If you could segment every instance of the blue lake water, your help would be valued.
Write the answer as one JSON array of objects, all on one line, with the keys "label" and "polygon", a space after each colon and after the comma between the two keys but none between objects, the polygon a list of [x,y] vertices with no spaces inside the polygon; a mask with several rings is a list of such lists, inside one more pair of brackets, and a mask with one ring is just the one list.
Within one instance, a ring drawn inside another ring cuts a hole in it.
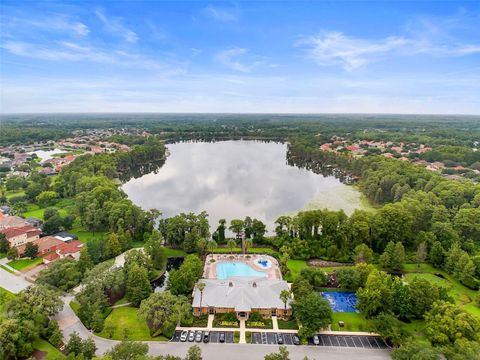
[{"label": "blue lake water", "polygon": [[263,272],[257,271],[250,266],[242,262],[221,262],[216,264],[216,271],[217,279],[223,280],[228,279],[232,277],[266,277],[267,274]]},{"label": "blue lake water", "polygon": [[331,308],[333,312],[359,312],[356,308],[357,298],[355,293],[351,292],[322,292],[321,295],[329,301]]}]

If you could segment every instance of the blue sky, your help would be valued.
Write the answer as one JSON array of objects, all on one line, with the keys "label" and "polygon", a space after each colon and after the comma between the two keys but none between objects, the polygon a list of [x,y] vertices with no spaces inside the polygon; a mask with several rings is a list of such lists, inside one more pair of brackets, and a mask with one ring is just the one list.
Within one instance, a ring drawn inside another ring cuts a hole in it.
[{"label": "blue sky", "polygon": [[250,2],[156,1],[4,1],[0,5],[0,82],[2,112],[251,112],[298,113],[441,113],[480,114],[480,3],[476,1],[369,1]]}]

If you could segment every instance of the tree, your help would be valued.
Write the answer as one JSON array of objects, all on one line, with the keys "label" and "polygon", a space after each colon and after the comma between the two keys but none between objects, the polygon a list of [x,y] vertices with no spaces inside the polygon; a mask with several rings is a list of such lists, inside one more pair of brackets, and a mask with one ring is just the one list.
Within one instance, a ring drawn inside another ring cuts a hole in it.
[{"label": "tree", "polygon": [[187,256],[182,264],[178,270],[171,270],[169,273],[167,288],[175,295],[190,295],[197,281],[201,276],[203,272],[203,264],[197,255],[192,254]]},{"label": "tree", "polygon": [[422,318],[426,312],[428,312],[436,301],[449,301],[450,299],[447,293],[447,289],[442,288],[431,282],[423,278],[419,277],[414,277],[408,284],[412,306],[412,314],[418,318]]},{"label": "tree", "polygon": [[125,262],[124,267],[127,273],[130,271],[131,266],[135,264],[144,269],[149,273],[153,270],[153,266],[151,261],[147,253],[141,249],[133,249],[125,253]]},{"label": "tree", "polygon": [[193,345],[195,346],[191,346],[188,350],[185,358],[183,359],[186,360],[202,360],[201,351],[200,347],[197,345]]},{"label": "tree", "polygon": [[18,256],[18,251],[16,247],[10,247],[7,252],[7,257],[9,260],[13,260],[17,259],[19,255]]},{"label": "tree", "polygon": [[67,291],[76,286],[81,281],[82,275],[78,269],[76,261],[72,259],[68,258],[64,258],[56,261],[49,265],[49,267],[41,271],[38,277],[36,282],[42,284],[47,284],[58,288],[64,291]]},{"label": "tree", "polygon": [[426,323],[425,332],[428,338],[433,344],[440,345],[452,345],[458,340],[462,339],[470,341],[476,341],[480,340],[480,321],[462,309],[457,305],[443,301],[438,301],[433,304],[432,308],[425,316]]},{"label": "tree", "polygon": [[167,291],[159,293],[154,293],[148,298],[142,301],[139,311],[139,315],[145,319],[152,335],[163,333],[168,336],[169,334],[165,334],[166,332],[174,331],[176,324],[191,315],[191,308],[188,299],[184,296],[176,296]]},{"label": "tree", "polygon": [[200,309],[202,306],[203,294],[204,288],[205,290],[206,284],[203,282],[198,282],[197,285],[197,287],[200,293],[200,307],[199,305]]},{"label": "tree", "polygon": [[233,253],[233,249],[236,248],[237,244],[235,240],[233,239],[229,239],[227,243],[228,248],[230,249],[230,253]]},{"label": "tree", "polygon": [[59,196],[57,192],[51,191],[44,191],[42,192],[35,197],[36,201],[40,207],[44,207],[52,205]]},{"label": "tree", "polygon": [[391,276],[382,271],[372,270],[367,279],[365,286],[357,291],[357,308],[368,318],[369,318],[383,312],[387,313],[390,311],[392,302],[392,281]]},{"label": "tree", "polygon": [[239,219],[232,219],[230,223],[229,230],[235,233],[237,233],[236,234],[238,238],[244,229],[244,221]]},{"label": "tree", "polygon": [[246,253],[248,253],[248,249],[252,247],[253,246],[253,242],[252,239],[248,239],[250,238],[244,240],[246,241],[244,241],[245,249]]},{"label": "tree", "polygon": [[34,320],[39,315],[48,317],[52,317],[58,313],[63,307],[63,303],[58,293],[41,284],[37,284],[29,287],[21,292],[7,304],[7,312],[16,318],[23,319],[29,319]]},{"label": "tree", "polygon": [[281,291],[280,296],[281,301],[284,303],[284,309],[286,313],[287,307],[287,303],[291,298],[291,292],[285,289]]},{"label": "tree", "polygon": [[267,360],[290,360],[289,355],[289,353],[286,347],[284,346],[280,346],[279,348],[279,352],[277,353],[273,353],[265,355],[264,359]]},{"label": "tree", "polygon": [[426,344],[418,342],[413,341],[409,341],[394,349],[391,354],[393,360],[440,360],[439,353],[430,346]]},{"label": "tree", "polygon": [[81,274],[86,274],[86,272],[92,268],[93,268],[94,264],[93,263],[88,249],[88,245],[84,245],[81,249],[80,252],[80,256],[78,261],[77,266]]},{"label": "tree", "polygon": [[146,242],[144,247],[145,251],[150,257],[152,264],[155,269],[161,269],[165,266],[166,257],[163,250],[162,243],[162,237],[159,231],[154,230]]},{"label": "tree", "polygon": [[261,221],[257,219],[253,219],[251,229],[253,235],[253,239],[258,242],[262,241],[266,232],[266,225]]},{"label": "tree", "polygon": [[148,278],[148,274],[145,268],[141,268],[136,264],[132,264],[129,268],[127,276],[126,289],[126,296],[129,302],[131,302],[133,306],[139,306],[142,300],[145,299],[152,293],[152,289]]},{"label": "tree", "polygon": [[401,242],[397,242],[395,245],[391,240],[387,245],[383,254],[381,255],[380,260],[382,267],[393,270],[400,270],[403,268],[403,264],[405,260],[405,251],[403,246]]},{"label": "tree", "polygon": [[379,334],[390,344],[394,346],[399,346],[407,336],[406,332],[403,328],[401,324],[396,318],[389,314],[381,314],[373,320],[372,327],[373,331]]},{"label": "tree", "polygon": [[120,244],[118,235],[115,233],[113,233],[108,236],[106,243],[106,257],[108,258],[112,258],[122,253],[122,249],[121,244]]},{"label": "tree", "polygon": [[356,263],[371,263],[373,260],[373,251],[365,244],[360,244],[355,247],[354,252],[355,256],[354,257]]},{"label": "tree", "polygon": [[437,268],[441,268],[443,264],[444,260],[444,250],[442,245],[439,241],[435,241],[432,246],[429,253],[429,260],[432,264],[433,266]]},{"label": "tree", "polygon": [[220,219],[219,222],[219,224],[216,231],[217,235],[217,240],[219,244],[223,244],[225,241],[225,233],[226,225],[225,227],[226,221],[225,219]]},{"label": "tree", "polygon": [[294,280],[291,287],[291,290],[295,299],[299,299],[313,292],[313,287],[308,280],[300,277],[299,277]]},{"label": "tree", "polygon": [[108,299],[103,289],[102,282],[88,282],[76,296],[76,300],[79,304],[78,315],[84,325],[88,328],[98,332],[103,330],[104,320],[103,314],[109,306]]},{"label": "tree", "polygon": [[25,247],[24,256],[29,258],[32,259],[36,258],[38,254],[38,245],[30,242],[28,242]]},{"label": "tree", "polygon": [[332,311],[329,302],[324,298],[318,294],[313,292],[301,298],[295,298],[293,305],[293,309],[297,320],[301,326],[299,333],[304,337],[308,337],[312,336],[320,329],[325,327],[331,323],[332,317]]},{"label": "tree", "polygon": [[0,253],[7,253],[10,247],[10,245],[9,241],[8,241],[3,233],[0,233]]},{"label": "tree", "polygon": [[33,349],[32,343],[37,336],[37,332],[34,325],[31,321],[20,321],[16,319],[6,319],[0,321],[0,348],[2,351],[2,359],[15,359],[19,357],[23,358],[28,356],[32,353]]},{"label": "tree", "polygon": [[427,246],[426,242],[421,242],[418,247],[417,250],[415,259],[417,264],[417,269],[420,265],[420,264],[425,262],[427,255]]},{"label": "tree", "polygon": [[143,359],[147,354],[149,349],[148,345],[140,342],[124,341],[116,345],[108,352],[105,354],[115,360],[128,360]]}]

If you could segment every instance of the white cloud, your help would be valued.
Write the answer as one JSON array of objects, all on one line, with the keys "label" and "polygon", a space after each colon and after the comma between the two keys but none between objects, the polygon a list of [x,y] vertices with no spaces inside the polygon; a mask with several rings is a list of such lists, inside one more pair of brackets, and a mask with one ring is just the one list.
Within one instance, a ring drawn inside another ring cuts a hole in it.
[{"label": "white cloud", "polygon": [[81,22],[72,20],[70,16],[65,14],[49,14],[40,21],[36,19],[13,16],[2,16],[0,19],[2,26],[6,29],[11,29],[12,32],[19,31],[23,31],[30,28],[39,29],[50,32],[54,32],[63,31],[71,33],[78,36],[87,36],[90,32],[89,26]]},{"label": "white cloud", "polygon": [[265,58],[258,56],[250,55],[248,49],[239,47],[234,47],[221,51],[216,54],[215,58],[218,62],[231,69],[240,72],[247,73],[252,71],[256,67],[262,65],[266,65]]},{"label": "white cloud", "polygon": [[119,17],[107,17],[103,11],[98,8],[95,12],[97,17],[104,25],[107,30],[112,33],[117,34],[122,37],[126,41],[130,43],[134,43],[138,41],[139,38],[137,34],[123,25],[123,19]]},{"label": "white cloud", "polygon": [[240,15],[240,10],[237,5],[233,7],[221,6],[215,6],[210,4],[203,9],[203,13],[212,18],[218,21],[224,22],[228,22],[237,21]]},{"label": "white cloud", "polygon": [[376,40],[352,37],[348,36],[341,32],[335,31],[324,32],[319,35],[301,38],[295,45],[305,47],[308,56],[320,65],[326,66],[333,65],[340,65],[346,70],[352,70],[364,66],[369,63],[391,55],[400,56],[406,56],[421,55],[438,57],[459,56],[466,56],[480,53],[480,44],[459,43],[450,37],[438,37],[438,32],[432,24],[423,24],[429,31],[418,32],[419,36],[391,36]]},{"label": "white cloud", "polygon": [[362,66],[368,63],[374,58],[405,46],[410,42],[402,37],[388,37],[378,41],[349,37],[340,32],[332,32],[334,31],[315,36],[304,38],[296,44],[308,47],[307,51],[310,57],[320,65],[340,65],[348,70],[354,69]]},{"label": "white cloud", "polygon": [[52,45],[46,45],[26,42],[14,41],[6,41],[0,45],[0,47],[15,55],[24,57],[52,61],[62,61],[85,62],[107,64],[124,67],[162,72],[164,74],[181,74],[185,72],[184,65],[180,63],[165,62],[150,58],[138,53],[115,50],[107,51],[93,47],[80,45],[69,41],[59,41]]}]

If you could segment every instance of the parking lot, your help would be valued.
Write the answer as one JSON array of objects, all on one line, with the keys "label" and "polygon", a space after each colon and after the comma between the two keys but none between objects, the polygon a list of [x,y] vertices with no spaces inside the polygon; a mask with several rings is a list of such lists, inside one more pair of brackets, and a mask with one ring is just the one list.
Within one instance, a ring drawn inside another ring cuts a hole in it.
[{"label": "parking lot", "polygon": [[[342,347],[349,347],[375,349],[385,349],[389,347],[380,337],[373,336],[326,335],[318,335],[319,339],[319,344],[315,345],[312,338],[308,341],[308,345],[317,346]],[[255,332],[252,335],[252,344],[277,344],[277,333]],[[293,345],[292,334],[286,333],[281,333],[284,340],[284,345]]]},{"label": "parking lot", "polygon": [[[220,343],[219,341],[220,331],[210,331],[209,334],[209,343]],[[225,343],[233,343],[233,339],[235,333],[226,331],[222,333],[226,334],[225,335]],[[175,331],[175,333],[172,339],[171,338],[171,342],[180,342],[180,336],[182,332],[183,331]],[[192,332],[191,330],[189,333]],[[203,336],[203,331],[202,334]]]}]

